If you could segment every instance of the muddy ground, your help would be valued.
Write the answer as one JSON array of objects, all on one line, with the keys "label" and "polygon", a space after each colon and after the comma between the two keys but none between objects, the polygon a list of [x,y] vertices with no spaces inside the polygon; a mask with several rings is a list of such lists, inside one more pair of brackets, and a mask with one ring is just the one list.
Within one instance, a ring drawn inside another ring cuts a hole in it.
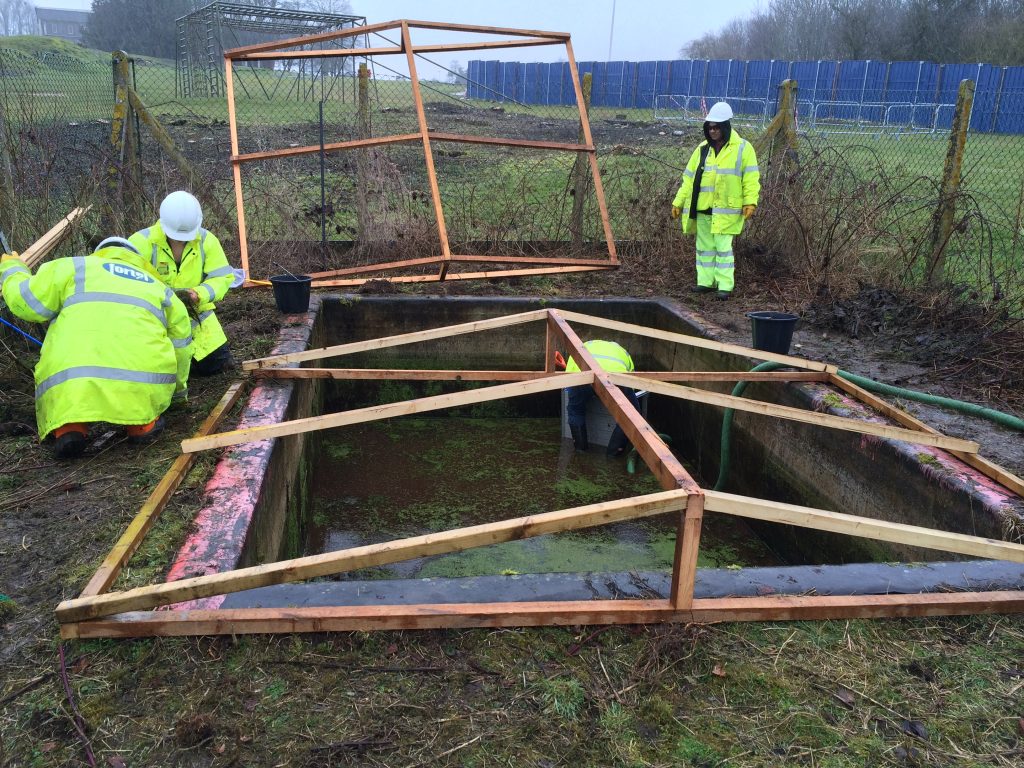
[{"label": "muddy ground", "polygon": [[[168,433],[145,449],[128,445],[118,430],[96,430],[85,459],[59,464],[34,438],[30,345],[6,334],[0,350],[0,595],[0,664],[0,766],[287,766],[354,765],[393,766],[712,766],[1019,765],[1024,758],[1024,627],[1019,617],[661,627],[354,633],[308,636],[60,643],[52,610],[60,600],[77,594],[195,429],[240,371],[192,382],[190,402],[170,413]],[[839,301],[808,297],[807,287],[746,268],[740,247],[737,295],[727,303],[690,295],[692,256],[654,264],[627,261],[618,272],[398,289],[442,294],[671,297],[695,309],[718,339],[750,344],[749,310],[785,310],[801,314],[792,352],[890,383],[1024,413],[1020,366],[1002,364],[984,327],[970,321],[970,307],[924,313],[902,298],[869,288]],[[119,588],[158,581],[200,504],[213,457],[200,458],[121,580]],[[280,318],[267,291],[237,291],[223,302],[220,313],[238,360],[265,355],[273,345]],[[1024,475],[1024,442],[1020,435],[982,420],[907,402],[899,405],[945,433],[980,441],[983,456]],[[595,137],[602,145],[690,144],[666,126],[595,120]],[[225,156],[227,127],[186,122],[168,127],[202,165]],[[88,124],[67,133],[79,148],[68,161],[85,174],[102,155],[107,125]],[[536,137],[546,121],[555,138],[567,129],[556,121],[512,116],[493,110],[480,121],[486,134],[500,121],[509,136]],[[474,125],[440,109],[432,118],[438,131],[473,132]]]}]

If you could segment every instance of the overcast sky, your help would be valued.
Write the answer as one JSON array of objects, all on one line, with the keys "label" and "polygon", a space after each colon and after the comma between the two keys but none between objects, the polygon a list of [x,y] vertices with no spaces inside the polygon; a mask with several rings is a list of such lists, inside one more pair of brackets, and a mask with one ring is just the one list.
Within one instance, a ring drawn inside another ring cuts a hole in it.
[{"label": "overcast sky", "polygon": [[[516,0],[498,3],[485,0],[350,0],[353,14],[367,16],[368,23],[404,19],[456,22],[469,24],[523,28],[571,33],[575,58],[579,61],[627,60],[632,61],[675,59],[682,46],[710,31],[719,29],[732,19],[748,15],[763,0],[734,0],[721,6],[710,0]],[[523,61],[558,60],[562,51],[545,47],[501,51],[502,58]],[[89,9],[91,0],[39,0],[42,6]],[[472,58],[497,58],[485,52],[477,52]],[[416,42],[428,42],[427,38],[417,35]],[[611,35],[611,56],[609,60],[609,39]],[[613,5],[615,10],[613,27],[612,20]]]}]

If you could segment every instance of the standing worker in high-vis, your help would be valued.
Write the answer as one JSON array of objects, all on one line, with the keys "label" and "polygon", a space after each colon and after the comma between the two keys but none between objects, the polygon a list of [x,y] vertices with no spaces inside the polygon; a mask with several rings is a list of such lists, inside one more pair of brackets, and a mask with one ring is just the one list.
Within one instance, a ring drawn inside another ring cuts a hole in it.
[{"label": "standing worker in high-vis", "polygon": [[221,372],[231,361],[227,338],[215,313],[215,306],[237,283],[237,272],[229,264],[220,241],[202,226],[202,211],[199,201],[187,191],[174,191],[161,202],[158,222],[133,234],[129,239],[149,262],[151,270],[183,300],[191,308],[194,358],[191,369],[194,375],[205,376]]},{"label": "standing worker in high-vis", "polygon": [[149,274],[145,260],[126,239],[114,236],[101,242],[92,255],[57,259],[41,265],[34,276],[16,252],[0,257],[0,290],[11,312],[28,322],[49,323],[34,374],[36,415],[40,441],[54,432],[56,456],[68,459],[84,452],[89,423],[104,422],[127,426],[130,440],[147,442],[163,429],[162,415],[174,397],[185,397],[191,357],[191,329],[187,310],[171,289]]},{"label": "standing worker in high-vis", "polygon": [[671,214],[673,219],[682,218],[682,229],[685,234],[696,234],[696,265],[697,283],[692,290],[697,293],[713,292],[717,287],[716,299],[728,300],[734,288],[734,266],[733,237],[742,232],[745,221],[753,215],[759,202],[760,177],[755,150],[751,144],[731,128],[733,113],[728,103],[722,101],[714,104],[707,114],[703,127],[705,139],[692,153],[672,205]]}]

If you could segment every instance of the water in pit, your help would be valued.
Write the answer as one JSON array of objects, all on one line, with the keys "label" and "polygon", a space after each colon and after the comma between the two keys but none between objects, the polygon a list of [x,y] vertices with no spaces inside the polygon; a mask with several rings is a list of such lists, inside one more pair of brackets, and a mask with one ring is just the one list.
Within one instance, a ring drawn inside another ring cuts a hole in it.
[{"label": "water in pit", "polygon": [[[607,459],[601,446],[580,454],[561,436],[558,418],[440,418],[398,418],[324,432],[320,461],[311,474],[311,518],[306,524],[303,554],[313,554],[660,491],[660,486],[641,460],[634,475],[627,472],[625,459]],[[585,571],[670,570],[674,552],[677,515],[666,515],[477,548],[344,574],[341,579],[444,577]],[[704,516],[699,563],[701,567],[777,565],[780,558],[740,519],[711,513]]]}]

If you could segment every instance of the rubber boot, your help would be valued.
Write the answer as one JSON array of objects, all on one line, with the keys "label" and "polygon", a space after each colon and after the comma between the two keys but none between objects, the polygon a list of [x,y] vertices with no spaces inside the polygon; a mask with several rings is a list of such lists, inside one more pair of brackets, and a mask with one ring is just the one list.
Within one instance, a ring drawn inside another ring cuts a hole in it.
[{"label": "rubber boot", "polygon": [[570,424],[570,430],[576,451],[586,452],[589,447],[586,424],[577,426]]},{"label": "rubber boot", "polygon": [[621,428],[616,426],[611,435],[606,450],[607,457],[616,457],[624,455],[630,444],[625,434]]},{"label": "rubber boot", "polygon": [[165,422],[162,416],[144,425],[129,425],[126,429],[129,442],[135,444],[147,444],[153,442],[163,431],[165,427]]},{"label": "rubber boot", "polygon": [[79,423],[70,423],[61,426],[55,430],[54,454],[56,458],[61,459],[75,458],[81,455],[86,447],[87,431],[86,425]]}]

